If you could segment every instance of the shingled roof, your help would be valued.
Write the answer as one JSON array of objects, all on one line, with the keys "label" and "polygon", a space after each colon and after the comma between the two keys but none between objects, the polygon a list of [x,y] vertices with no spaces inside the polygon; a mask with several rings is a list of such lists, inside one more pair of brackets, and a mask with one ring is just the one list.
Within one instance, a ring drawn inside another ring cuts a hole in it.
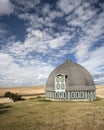
[{"label": "shingled roof", "polygon": [[66,60],[68,61],[64,61],[66,62],[62,64],[57,67],[52,71],[47,80],[46,87],[46,91],[54,91],[55,89],[55,78],[56,76],[62,74],[60,75],[65,75],[66,77],[65,81],[66,87],[66,91],[79,91],[86,90],[84,91],[89,90],[87,91],[95,90],[95,87],[94,82],[91,75],[90,74],[84,67],[78,64],[71,61],[72,60]]}]

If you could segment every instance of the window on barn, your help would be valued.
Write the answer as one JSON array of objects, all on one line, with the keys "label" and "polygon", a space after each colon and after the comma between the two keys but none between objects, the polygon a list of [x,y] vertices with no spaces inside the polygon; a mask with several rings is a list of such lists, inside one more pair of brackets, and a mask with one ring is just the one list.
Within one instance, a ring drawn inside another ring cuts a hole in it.
[{"label": "window on barn", "polygon": [[73,98],[75,98],[75,93],[73,91],[71,94],[72,99]]},{"label": "window on barn", "polygon": [[81,98],[85,97],[84,96],[84,92],[81,92],[80,95]]},{"label": "window on barn", "polygon": [[65,91],[65,75],[60,75],[62,74],[58,75],[55,77],[55,90],[58,91]]},{"label": "window on barn", "polygon": [[76,92],[76,98],[79,98],[79,92]]}]

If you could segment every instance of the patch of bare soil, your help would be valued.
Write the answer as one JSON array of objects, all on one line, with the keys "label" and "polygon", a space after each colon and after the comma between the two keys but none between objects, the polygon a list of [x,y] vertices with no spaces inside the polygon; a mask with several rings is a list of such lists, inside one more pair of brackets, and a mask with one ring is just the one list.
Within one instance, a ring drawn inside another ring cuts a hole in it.
[{"label": "patch of bare soil", "polygon": [[0,98],[0,103],[9,103],[14,101],[9,98]]},{"label": "patch of bare soil", "polygon": [[96,95],[99,97],[104,98],[104,85],[96,85]]}]

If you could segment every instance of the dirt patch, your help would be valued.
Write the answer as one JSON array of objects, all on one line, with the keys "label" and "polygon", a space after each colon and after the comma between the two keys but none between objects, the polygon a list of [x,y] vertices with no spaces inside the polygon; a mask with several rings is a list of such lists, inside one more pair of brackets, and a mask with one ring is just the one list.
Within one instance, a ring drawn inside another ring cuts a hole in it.
[{"label": "dirt patch", "polygon": [[104,85],[97,85],[96,88],[96,95],[99,97],[104,98]]},{"label": "dirt patch", "polygon": [[0,103],[9,103],[14,101],[9,98],[0,98]]}]

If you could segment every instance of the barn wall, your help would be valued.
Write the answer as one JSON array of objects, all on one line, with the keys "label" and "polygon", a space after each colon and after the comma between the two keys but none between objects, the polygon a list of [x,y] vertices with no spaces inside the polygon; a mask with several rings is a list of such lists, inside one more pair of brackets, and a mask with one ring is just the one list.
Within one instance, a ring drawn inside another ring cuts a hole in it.
[{"label": "barn wall", "polygon": [[47,92],[46,93],[46,98],[52,99],[63,100],[70,100],[68,101],[73,100],[87,100],[92,101],[96,99],[95,92],[96,91],[71,91],[61,92],[49,91]]}]

